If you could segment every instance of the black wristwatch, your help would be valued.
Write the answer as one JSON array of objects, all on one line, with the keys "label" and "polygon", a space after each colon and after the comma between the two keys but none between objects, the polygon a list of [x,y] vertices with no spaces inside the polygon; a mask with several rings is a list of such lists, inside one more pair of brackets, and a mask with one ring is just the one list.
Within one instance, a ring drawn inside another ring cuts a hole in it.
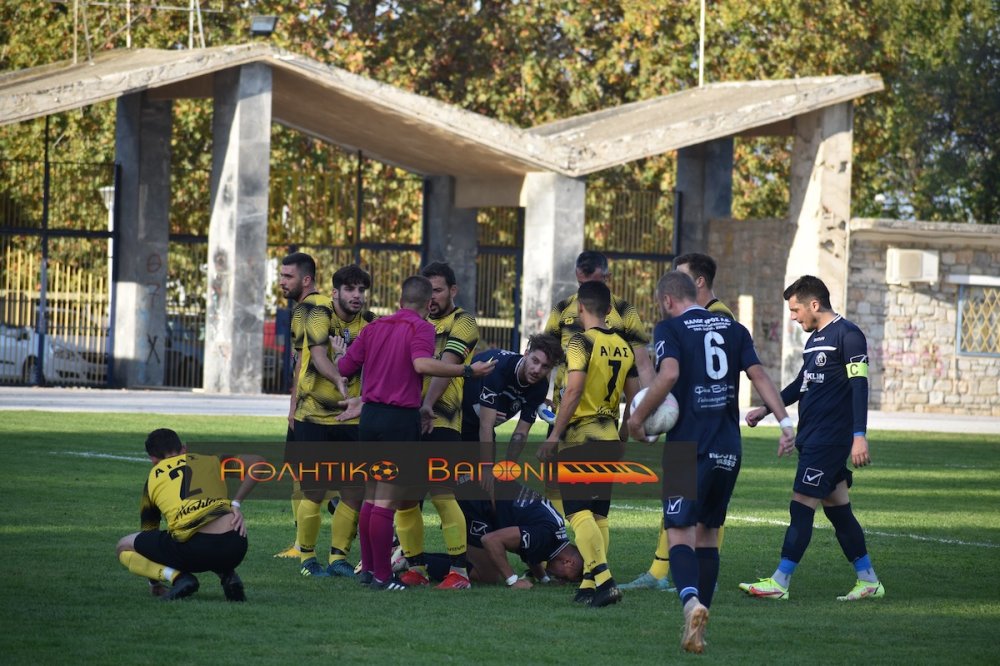
[{"label": "black wristwatch", "polygon": [[472,377],[473,375],[473,369],[471,365],[465,365],[463,371],[463,376],[467,379]]}]

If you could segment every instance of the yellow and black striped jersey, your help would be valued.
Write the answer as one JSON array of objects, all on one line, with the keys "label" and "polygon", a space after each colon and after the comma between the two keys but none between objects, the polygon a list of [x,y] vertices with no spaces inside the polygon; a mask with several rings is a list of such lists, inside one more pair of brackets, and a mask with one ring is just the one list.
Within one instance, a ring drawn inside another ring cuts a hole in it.
[{"label": "yellow and black striped jersey", "polygon": [[165,518],[170,536],[178,542],[186,542],[205,525],[232,512],[226,486],[221,475],[220,460],[216,457],[187,453],[161,460],[150,472],[144,487],[140,509],[141,523],[143,531],[159,529],[161,518]]},{"label": "yellow and black striped jersey", "polygon": [[710,312],[717,314],[722,314],[735,321],[735,317],[733,313],[724,303],[717,299],[713,299],[704,307]]},{"label": "yellow and black striped jersey", "polygon": [[619,417],[619,406],[627,377],[638,377],[633,348],[623,337],[609,330],[592,328],[571,337],[567,346],[567,373],[578,372],[587,373],[580,401],[570,422],[571,427],[577,428],[590,421],[611,419],[617,424]]},{"label": "yellow and black striped jersey", "polygon": [[[329,339],[335,336],[344,338],[348,346],[356,340],[362,328],[376,318],[369,312],[361,312],[348,323],[338,316],[329,296],[307,297],[311,302],[302,319],[303,338],[301,354],[301,363],[296,400],[295,419],[324,425],[357,424],[358,420],[339,422],[334,418],[344,410],[338,403],[344,398],[335,384],[320,374],[312,360],[311,347],[324,346],[329,359],[331,352]],[[361,380],[360,374],[348,379],[348,397],[360,396]]]},{"label": "yellow and black striped jersey", "polygon": [[[650,339],[636,308],[623,299],[612,296],[612,308],[605,320],[607,329],[623,338],[632,348],[647,345]],[[564,350],[568,349],[569,340],[576,334],[583,332],[579,319],[576,293],[556,304],[551,312],[544,331],[559,338]],[[565,386],[566,370],[567,365],[563,364],[557,368],[552,397],[554,411],[557,411],[561,397],[560,393]]]},{"label": "yellow and black striped jersey", "polygon": [[[440,360],[446,350],[462,357],[464,364],[469,364],[479,340],[478,326],[474,316],[457,306],[450,314],[437,319],[428,317],[427,321],[435,326],[435,357]],[[462,432],[462,407],[464,383],[464,377],[453,378],[447,388],[434,406],[435,417],[434,428],[443,427]],[[423,393],[426,393],[430,380],[429,376],[424,379]]]}]

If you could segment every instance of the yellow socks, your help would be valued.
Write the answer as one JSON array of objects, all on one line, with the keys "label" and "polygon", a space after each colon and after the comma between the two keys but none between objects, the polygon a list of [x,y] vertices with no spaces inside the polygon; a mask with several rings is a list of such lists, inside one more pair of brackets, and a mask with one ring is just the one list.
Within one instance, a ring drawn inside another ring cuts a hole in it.
[{"label": "yellow socks", "polygon": [[424,542],[423,521],[419,505],[410,508],[397,510],[395,514],[396,531],[404,554],[407,558],[424,553]]},{"label": "yellow socks", "polygon": [[669,574],[669,546],[667,532],[664,528],[661,519],[658,542],[653,561],[649,569],[649,573],[654,577],[661,580]]},{"label": "yellow socks", "polygon": [[609,525],[609,519],[606,517],[595,517],[596,524],[600,531],[604,546],[605,558],[609,557],[610,534]]},{"label": "yellow socks", "polygon": [[119,554],[119,561],[133,574],[149,579],[172,583],[180,573],[179,571],[154,562],[134,551],[125,551]]},{"label": "yellow socks", "polygon": [[599,586],[612,577],[607,565],[606,554],[604,547],[604,539],[591,511],[587,510],[581,510],[568,517],[576,535],[576,544],[584,558],[584,571],[593,572],[595,585]]},{"label": "yellow socks", "polygon": [[302,499],[299,504],[297,516],[296,541],[300,549],[300,559],[303,563],[314,557],[321,521],[320,510],[322,505],[307,499]]},{"label": "yellow socks", "polygon": [[330,563],[339,560],[346,559],[346,555],[350,550],[351,545],[357,533],[358,520],[359,514],[342,499],[338,504],[332,520],[331,550]]},{"label": "yellow socks", "polygon": [[454,496],[432,496],[432,501],[441,519],[443,538],[448,554],[453,556],[465,553],[467,549],[466,519]]}]

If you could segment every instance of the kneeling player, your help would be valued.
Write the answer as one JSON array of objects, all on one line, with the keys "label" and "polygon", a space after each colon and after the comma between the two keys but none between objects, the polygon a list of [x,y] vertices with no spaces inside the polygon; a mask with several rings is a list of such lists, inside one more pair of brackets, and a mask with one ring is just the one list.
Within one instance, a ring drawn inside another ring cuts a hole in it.
[{"label": "kneeling player", "polygon": [[[141,505],[142,531],[122,538],[117,545],[118,558],[132,573],[149,579],[153,594],[167,600],[180,599],[194,594],[199,588],[199,581],[192,573],[211,571],[218,575],[226,598],[230,601],[245,601],[244,586],[235,569],[242,562],[247,550],[246,530],[239,503],[251,490],[255,482],[248,474],[231,502],[220,474],[219,458],[189,453],[174,430],[158,429],[148,435],[144,446],[153,466],[145,485]],[[256,456],[238,456],[246,466],[263,459]],[[167,519],[167,531],[159,529],[161,516]],[[162,583],[171,583],[169,590]]]},{"label": "kneeling player", "polygon": [[[580,581],[583,570],[583,560],[578,549],[569,542],[563,518],[545,498],[531,489],[516,483],[497,483],[496,494],[503,499],[459,499],[458,503],[465,517],[468,528],[468,560],[470,567],[470,578],[474,581],[493,584],[503,581],[511,588],[530,589],[533,583],[526,579],[519,579],[507,560],[507,552],[517,554],[528,567],[532,576],[538,581],[548,581],[550,577],[563,581]],[[432,578],[443,578],[449,571],[449,560],[445,554],[427,554],[428,572]],[[461,497],[466,494],[460,488],[455,491]]]}]

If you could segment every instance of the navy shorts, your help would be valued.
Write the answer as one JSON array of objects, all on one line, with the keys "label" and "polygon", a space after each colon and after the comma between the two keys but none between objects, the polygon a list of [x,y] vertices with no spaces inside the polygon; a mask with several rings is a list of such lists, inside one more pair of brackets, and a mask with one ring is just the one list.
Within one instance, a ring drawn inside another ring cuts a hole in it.
[{"label": "navy shorts", "polygon": [[[524,524],[517,525],[520,532],[520,544],[517,555],[527,564],[538,564],[548,561],[553,554],[558,552],[567,540],[565,525],[558,524],[545,505],[539,504],[522,516]],[[489,500],[459,500],[459,504],[465,516],[468,532],[467,545],[482,548],[482,537],[498,529]]]},{"label": "navy shorts", "polygon": [[697,500],[686,499],[682,496],[667,497],[663,499],[664,528],[681,528],[704,524],[706,528],[717,528],[724,525],[728,507],[739,473],[741,464],[741,456],[734,454],[718,454],[711,452],[698,456],[697,485]]},{"label": "navy shorts", "polygon": [[159,530],[142,531],[135,537],[134,548],[140,555],[159,564],[173,568],[183,572],[194,573],[212,571],[220,575],[234,570],[242,561],[247,551],[248,540],[235,531],[231,531],[221,534],[210,534],[196,533],[187,542],[179,542],[173,539],[167,531]]},{"label": "navy shorts", "polygon": [[848,489],[853,484],[853,474],[847,467],[847,460],[850,455],[852,443],[845,446],[830,445],[799,447],[798,465],[793,490],[799,494],[818,499],[824,499],[830,495],[841,481],[846,481]]}]

